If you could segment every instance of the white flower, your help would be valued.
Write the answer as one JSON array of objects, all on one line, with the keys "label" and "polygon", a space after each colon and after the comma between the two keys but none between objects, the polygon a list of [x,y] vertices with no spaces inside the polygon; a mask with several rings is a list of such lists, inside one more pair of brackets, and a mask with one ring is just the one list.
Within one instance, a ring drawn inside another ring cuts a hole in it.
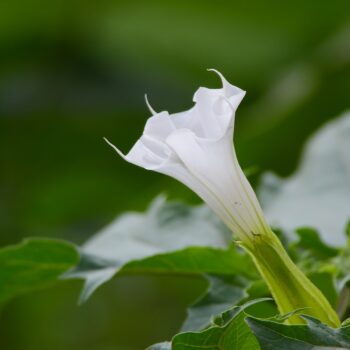
[{"label": "white flower", "polygon": [[244,91],[228,83],[220,73],[214,70],[221,79],[223,87],[219,89],[199,88],[193,97],[194,105],[190,110],[170,115],[167,111],[155,113],[146,101],[153,115],[148,119],[143,134],[127,155],[123,155],[117,148],[106,140],[125,160],[141,167],[171,176],[185,184],[204,200],[234,233],[242,240],[252,239],[254,235],[261,235],[269,230],[254,192],[239,165],[232,142],[234,127],[235,111],[245,95]]}]

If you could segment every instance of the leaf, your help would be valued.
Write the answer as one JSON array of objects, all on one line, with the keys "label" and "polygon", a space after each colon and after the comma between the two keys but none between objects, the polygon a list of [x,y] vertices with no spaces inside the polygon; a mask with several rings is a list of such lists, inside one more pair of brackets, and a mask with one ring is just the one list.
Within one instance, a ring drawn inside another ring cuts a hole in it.
[{"label": "leaf", "polygon": [[196,274],[207,273],[228,275],[241,274],[246,276],[255,277],[256,273],[250,258],[242,252],[238,251],[236,247],[232,245],[227,249],[218,249],[207,247],[191,247],[172,252],[155,255],[151,257],[139,260],[135,260],[125,264],[120,272],[129,274],[132,273],[151,273],[184,274]]},{"label": "leaf", "polygon": [[245,322],[246,315],[244,311],[249,306],[268,299],[260,299],[251,301],[242,306],[234,308],[230,311],[223,313],[210,328],[200,332],[187,332],[176,335],[172,340],[172,350],[191,350],[195,349],[224,350],[256,350],[260,349],[259,345],[256,339]]},{"label": "leaf", "polygon": [[55,282],[62,273],[75,265],[78,261],[78,255],[73,245],[67,243],[62,241],[47,239],[28,239],[19,244],[0,249],[0,302],[6,301],[15,296],[34,290],[45,287]]},{"label": "leaf", "polygon": [[264,212],[272,225],[281,227],[291,233],[296,227],[313,227],[319,231],[323,240],[332,246],[345,245],[346,239],[344,223],[348,221],[350,216],[350,114],[348,113],[337,119],[327,124],[316,133],[306,145],[300,167],[293,175],[286,179],[282,179],[270,173],[264,174],[259,192]]},{"label": "leaf", "polygon": [[257,338],[260,344],[262,350],[319,350],[323,349],[325,350],[350,349],[350,326],[337,329],[330,328],[312,317],[303,315],[302,317],[306,320],[307,324],[305,325],[287,325],[267,320],[258,319],[249,317],[246,320],[249,326]]},{"label": "leaf", "polygon": [[337,256],[339,253],[339,249],[334,248],[327,245],[323,242],[319,236],[317,231],[311,228],[305,228],[300,228],[295,231],[299,238],[299,240],[293,244],[293,248],[300,248],[309,251],[313,257],[317,257],[320,260],[329,258]]},{"label": "leaf", "polygon": [[203,273],[230,274],[240,273],[251,276],[255,271],[248,256],[239,252],[233,246],[229,247],[231,242],[231,234],[208,208],[204,206],[191,207],[177,202],[166,203],[164,198],[157,198],[145,214],[135,213],[129,213],[117,218],[114,222],[91,239],[80,248],[81,260],[77,267],[65,274],[65,278],[82,278],[86,281],[79,301],[84,301],[102,284],[110,279],[117,273],[170,273],[193,274]]},{"label": "leaf", "polygon": [[181,332],[202,330],[209,326],[213,318],[237,305],[248,296],[246,289],[250,283],[247,280],[233,276],[228,277],[210,276],[206,276],[209,284],[208,290],[200,297],[198,301],[193,304],[187,311],[188,315],[182,327]]}]

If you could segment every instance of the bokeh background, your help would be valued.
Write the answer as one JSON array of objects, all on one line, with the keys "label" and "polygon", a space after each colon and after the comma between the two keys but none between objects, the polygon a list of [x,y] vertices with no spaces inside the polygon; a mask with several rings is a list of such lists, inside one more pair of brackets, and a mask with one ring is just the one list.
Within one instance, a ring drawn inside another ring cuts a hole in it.
[{"label": "bokeh background", "polygon": [[[200,202],[187,188],[169,178],[142,170],[124,162],[103,142],[102,137],[106,136],[126,152],[142,131],[148,113],[142,96],[146,91],[155,110],[179,111],[191,107],[193,93],[198,86],[219,87],[219,79],[205,68],[217,68],[230,81],[248,92],[237,114],[235,145],[243,167],[255,169],[250,181],[256,184],[261,173],[269,169],[286,176],[295,169],[303,144],[308,136],[321,125],[350,107],[350,4],[349,0],[315,1],[150,1],[21,0],[17,1],[1,0],[0,9],[0,246],[13,244],[28,236],[56,237],[81,243],[124,210],[144,210],[152,198],[160,192],[194,203]],[[185,314],[185,307],[205,288],[204,281],[180,278],[138,276],[119,278],[103,287],[83,306],[77,307],[77,297],[82,283],[70,281],[49,289],[18,298],[3,307],[0,316],[0,348],[12,350],[80,350],[141,350],[153,343],[168,339],[177,331]]]}]

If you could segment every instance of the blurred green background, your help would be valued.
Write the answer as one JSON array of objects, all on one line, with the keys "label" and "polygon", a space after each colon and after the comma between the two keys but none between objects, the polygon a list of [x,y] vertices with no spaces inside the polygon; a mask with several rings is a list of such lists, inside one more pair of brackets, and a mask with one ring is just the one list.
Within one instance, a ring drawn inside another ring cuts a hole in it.
[{"label": "blurred green background", "polygon": [[[284,176],[295,169],[303,144],[308,136],[321,125],[350,107],[350,4],[349,0],[284,2],[280,1],[111,1],[53,0],[46,2],[36,0],[0,1],[0,246],[13,244],[28,236],[56,237],[81,243],[121,212],[127,210],[143,210],[154,196],[161,192],[195,203],[200,201],[184,186],[165,176],[147,172],[124,162],[103,142],[102,137],[106,136],[124,151],[128,150],[142,131],[148,113],[142,96],[146,91],[155,110],[179,111],[192,105],[192,95],[198,86],[218,87],[220,83],[217,77],[205,68],[217,68],[231,82],[246,90],[247,95],[237,113],[235,145],[243,167],[255,166],[257,170],[251,180],[256,184],[260,174],[268,168]],[[205,288],[203,281],[177,277],[121,277],[103,287],[82,307],[76,305],[81,282],[66,282],[53,288],[19,298],[4,306],[0,315],[0,348],[12,350],[64,349],[69,350],[140,350],[155,342],[169,339],[177,330],[185,314],[185,307]]]}]

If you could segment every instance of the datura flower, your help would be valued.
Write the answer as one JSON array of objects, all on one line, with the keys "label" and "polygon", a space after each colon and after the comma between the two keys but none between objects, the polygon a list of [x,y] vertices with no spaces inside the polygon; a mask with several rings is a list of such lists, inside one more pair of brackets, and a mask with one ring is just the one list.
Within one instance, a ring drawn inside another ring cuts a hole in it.
[{"label": "datura flower", "polygon": [[[193,100],[195,104],[190,110],[170,115],[167,111],[156,113],[145,98],[152,115],[146,123],[143,134],[126,156],[107,140],[106,141],[127,161],[144,168],[168,175],[185,184],[207,203],[239,240],[238,244],[250,254],[258,270],[268,285],[281,313],[287,313],[296,309],[305,308],[305,312],[332,326],[339,326],[339,319],[323,295],[299,269],[291,260],[278,239],[267,224],[256,196],[240,166],[232,142],[234,130],[235,113],[245,94],[243,90],[230,84],[218,71],[212,70],[218,74],[222,83],[222,89],[212,89],[201,87],[196,91]],[[298,316],[291,316],[289,323],[299,323],[303,320]]]}]

